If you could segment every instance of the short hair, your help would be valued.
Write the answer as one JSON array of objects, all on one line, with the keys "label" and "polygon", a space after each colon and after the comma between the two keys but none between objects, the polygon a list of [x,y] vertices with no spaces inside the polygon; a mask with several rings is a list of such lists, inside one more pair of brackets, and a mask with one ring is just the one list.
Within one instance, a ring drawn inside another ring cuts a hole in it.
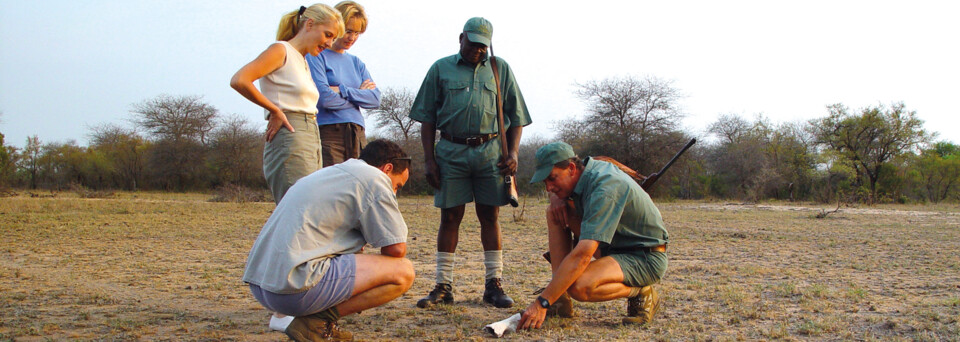
[{"label": "short hair", "polygon": [[327,5],[318,3],[307,7],[301,6],[302,10],[296,10],[288,13],[282,16],[278,29],[277,36],[277,41],[288,41],[293,38],[296,34],[303,26],[307,19],[312,19],[318,24],[338,23],[338,28],[337,37],[342,37],[345,31],[343,18],[340,13]]},{"label": "short hair", "polygon": [[562,168],[566,168],[570,165],[569,164],[573,163],[578,167],[576,168],[582,170],[584,166],[582,161],[579,157],[575,156],[574,157],[564,160],[561,161],[554,164],[554,167],[564,169]]},{"label": "short hair", "polygon": [[355,19],[359,21],[361,25],[360,33],[364,33],[367,26],[367,18],[363,6],[353,1],[342,1],[333,7],[340,12],[343,18],[344,24],[351,19]]},{"label": "short hair", "polygon": [[394,166],[392,174],[400,174],[409,168],[411,161],[409,157],[397,143],[386,139],[377,139],[368,143],[366,147],[360,152],[359,159],[363,160],[370,165],[378,168],[388,163],[392,163]]}]

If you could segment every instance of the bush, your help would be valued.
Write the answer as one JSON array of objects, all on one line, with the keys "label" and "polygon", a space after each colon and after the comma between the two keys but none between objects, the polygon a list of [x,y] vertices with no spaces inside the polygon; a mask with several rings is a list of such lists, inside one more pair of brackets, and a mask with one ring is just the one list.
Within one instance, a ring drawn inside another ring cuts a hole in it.
[{"label": "bush", "polygon": [[266,191],[259,189],[253,189],[240,185],[227,184],[217,188],[214,193],[214,197],[209,200],[211,202],[231,202],[235,203],[256,202],[267,202],[269,197]]},{"label": "bush", "polygon": [[72,191],[76,192],[80,198],[90,199],[93,198],[111,198],[115,197],[115,191],[99,190],[92,190],[84,186],[77,183],[71,183],[70,187]]}]

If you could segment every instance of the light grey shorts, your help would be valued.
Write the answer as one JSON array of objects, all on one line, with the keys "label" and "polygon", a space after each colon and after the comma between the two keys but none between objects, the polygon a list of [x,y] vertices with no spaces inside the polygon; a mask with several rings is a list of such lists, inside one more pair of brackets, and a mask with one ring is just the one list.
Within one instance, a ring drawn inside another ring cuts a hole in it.
[{"label": "light grey shorts", "polygon": [[326,272],[318,283],[306,291],[293,294],[278,294],[267,291],[254,284],[249,284],[252,293],[259,303],[269,310],[291,316],[305,316],[322,311],[339,304],[349,299],[353,291],[356,272],[356,263],[355,254],[345,254],[331,259]]},{"label": "light grey shorts", "polygon": [[321,152],[321,141],[315,115],[301,113],[285,112],[287,119],[296,132],[292,132],[282,127],[270,142],[265,143],[263,155],[263,169],[265,178],[276,203],[279,203],[286,192],[297,180],[318,170],[322,167]]}]

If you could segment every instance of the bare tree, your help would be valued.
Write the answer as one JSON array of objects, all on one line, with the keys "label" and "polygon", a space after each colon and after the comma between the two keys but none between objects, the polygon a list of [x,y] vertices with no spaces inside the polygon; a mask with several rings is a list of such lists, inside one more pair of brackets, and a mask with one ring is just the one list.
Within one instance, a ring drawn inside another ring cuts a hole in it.
[{"label": "bare tree", "polygon": [[153,145],[148,154],[147,167],[149,180],[165,190],[182,190],[205,187],[209,175],[206,171],[206,160],[207,136],[215,127],[218,110],[211,105],[202,102],[200,96],[179,96],[161,95],[133,105],[134,123],[151,135]]},{"label": "bare tree", "polygon": [[176,142],[184,140],[193,140],[198,141],[202,144],[206,144],[206,135],[213,130],[218,111],[215,107],[201,101],[202,96],[173,96],[164,94],[133,105],[132,112],[136,115],[132,122],[151,134],[158,140],[170,140]]},{"label": "bare tree", "polygon": [[682,97],[679,90],[672,86],[672,82],[649,76],[642,78],[631,76],[605,79],[576,84],[576,95],[588,104],[588,114],[581,120],[561,123],[560,135],[564,140],[571,139],[582,140],[585,146],[581,146],[584,153],[597,155],[601,154],[613,157],[645,174],[652,172],[672,156],[686,141],[681,134],[675,134],[680,121],[686,115],[680,110],[678,102]]},{"label": "bare tree", "polygon": [[718,119],[707,127],[708,132],[712,133],[722,140],[725,143],[736,143],[745,135],[750,131],[753,125],[741,116],[736,114],[721,114]]},{"label": "bare tree", "polygon": [[408,141],[412,138],[416,138],[416,133],[420,130],[416,127],[420,124],[408,116],[414,100],[415,96],[408,88],[385,88],[382,94],[379,108],[369,111],[369,116],[373,118],[381,128],[387,131],[387,135]]},{"label": "bare tree", "polygon": [[263,148],[262,133],[242,116],[234,114],[222,120],[221,124],[211,133],[212,141],[210,160],[215,169],[217,183],[226,184],[240,184],[248,186],[260,185],[262,181],[262,158]]}]

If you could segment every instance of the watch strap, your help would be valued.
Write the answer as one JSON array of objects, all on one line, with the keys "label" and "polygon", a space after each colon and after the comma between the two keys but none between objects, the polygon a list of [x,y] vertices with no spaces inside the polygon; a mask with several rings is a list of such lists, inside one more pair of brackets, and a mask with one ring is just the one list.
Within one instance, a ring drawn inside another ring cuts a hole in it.
[{"label": "watch strap", "polygon": [[542,308],[549,308],[550,304],[551,304],[548,300],[541,296],[536,297],[537,301]]}]

